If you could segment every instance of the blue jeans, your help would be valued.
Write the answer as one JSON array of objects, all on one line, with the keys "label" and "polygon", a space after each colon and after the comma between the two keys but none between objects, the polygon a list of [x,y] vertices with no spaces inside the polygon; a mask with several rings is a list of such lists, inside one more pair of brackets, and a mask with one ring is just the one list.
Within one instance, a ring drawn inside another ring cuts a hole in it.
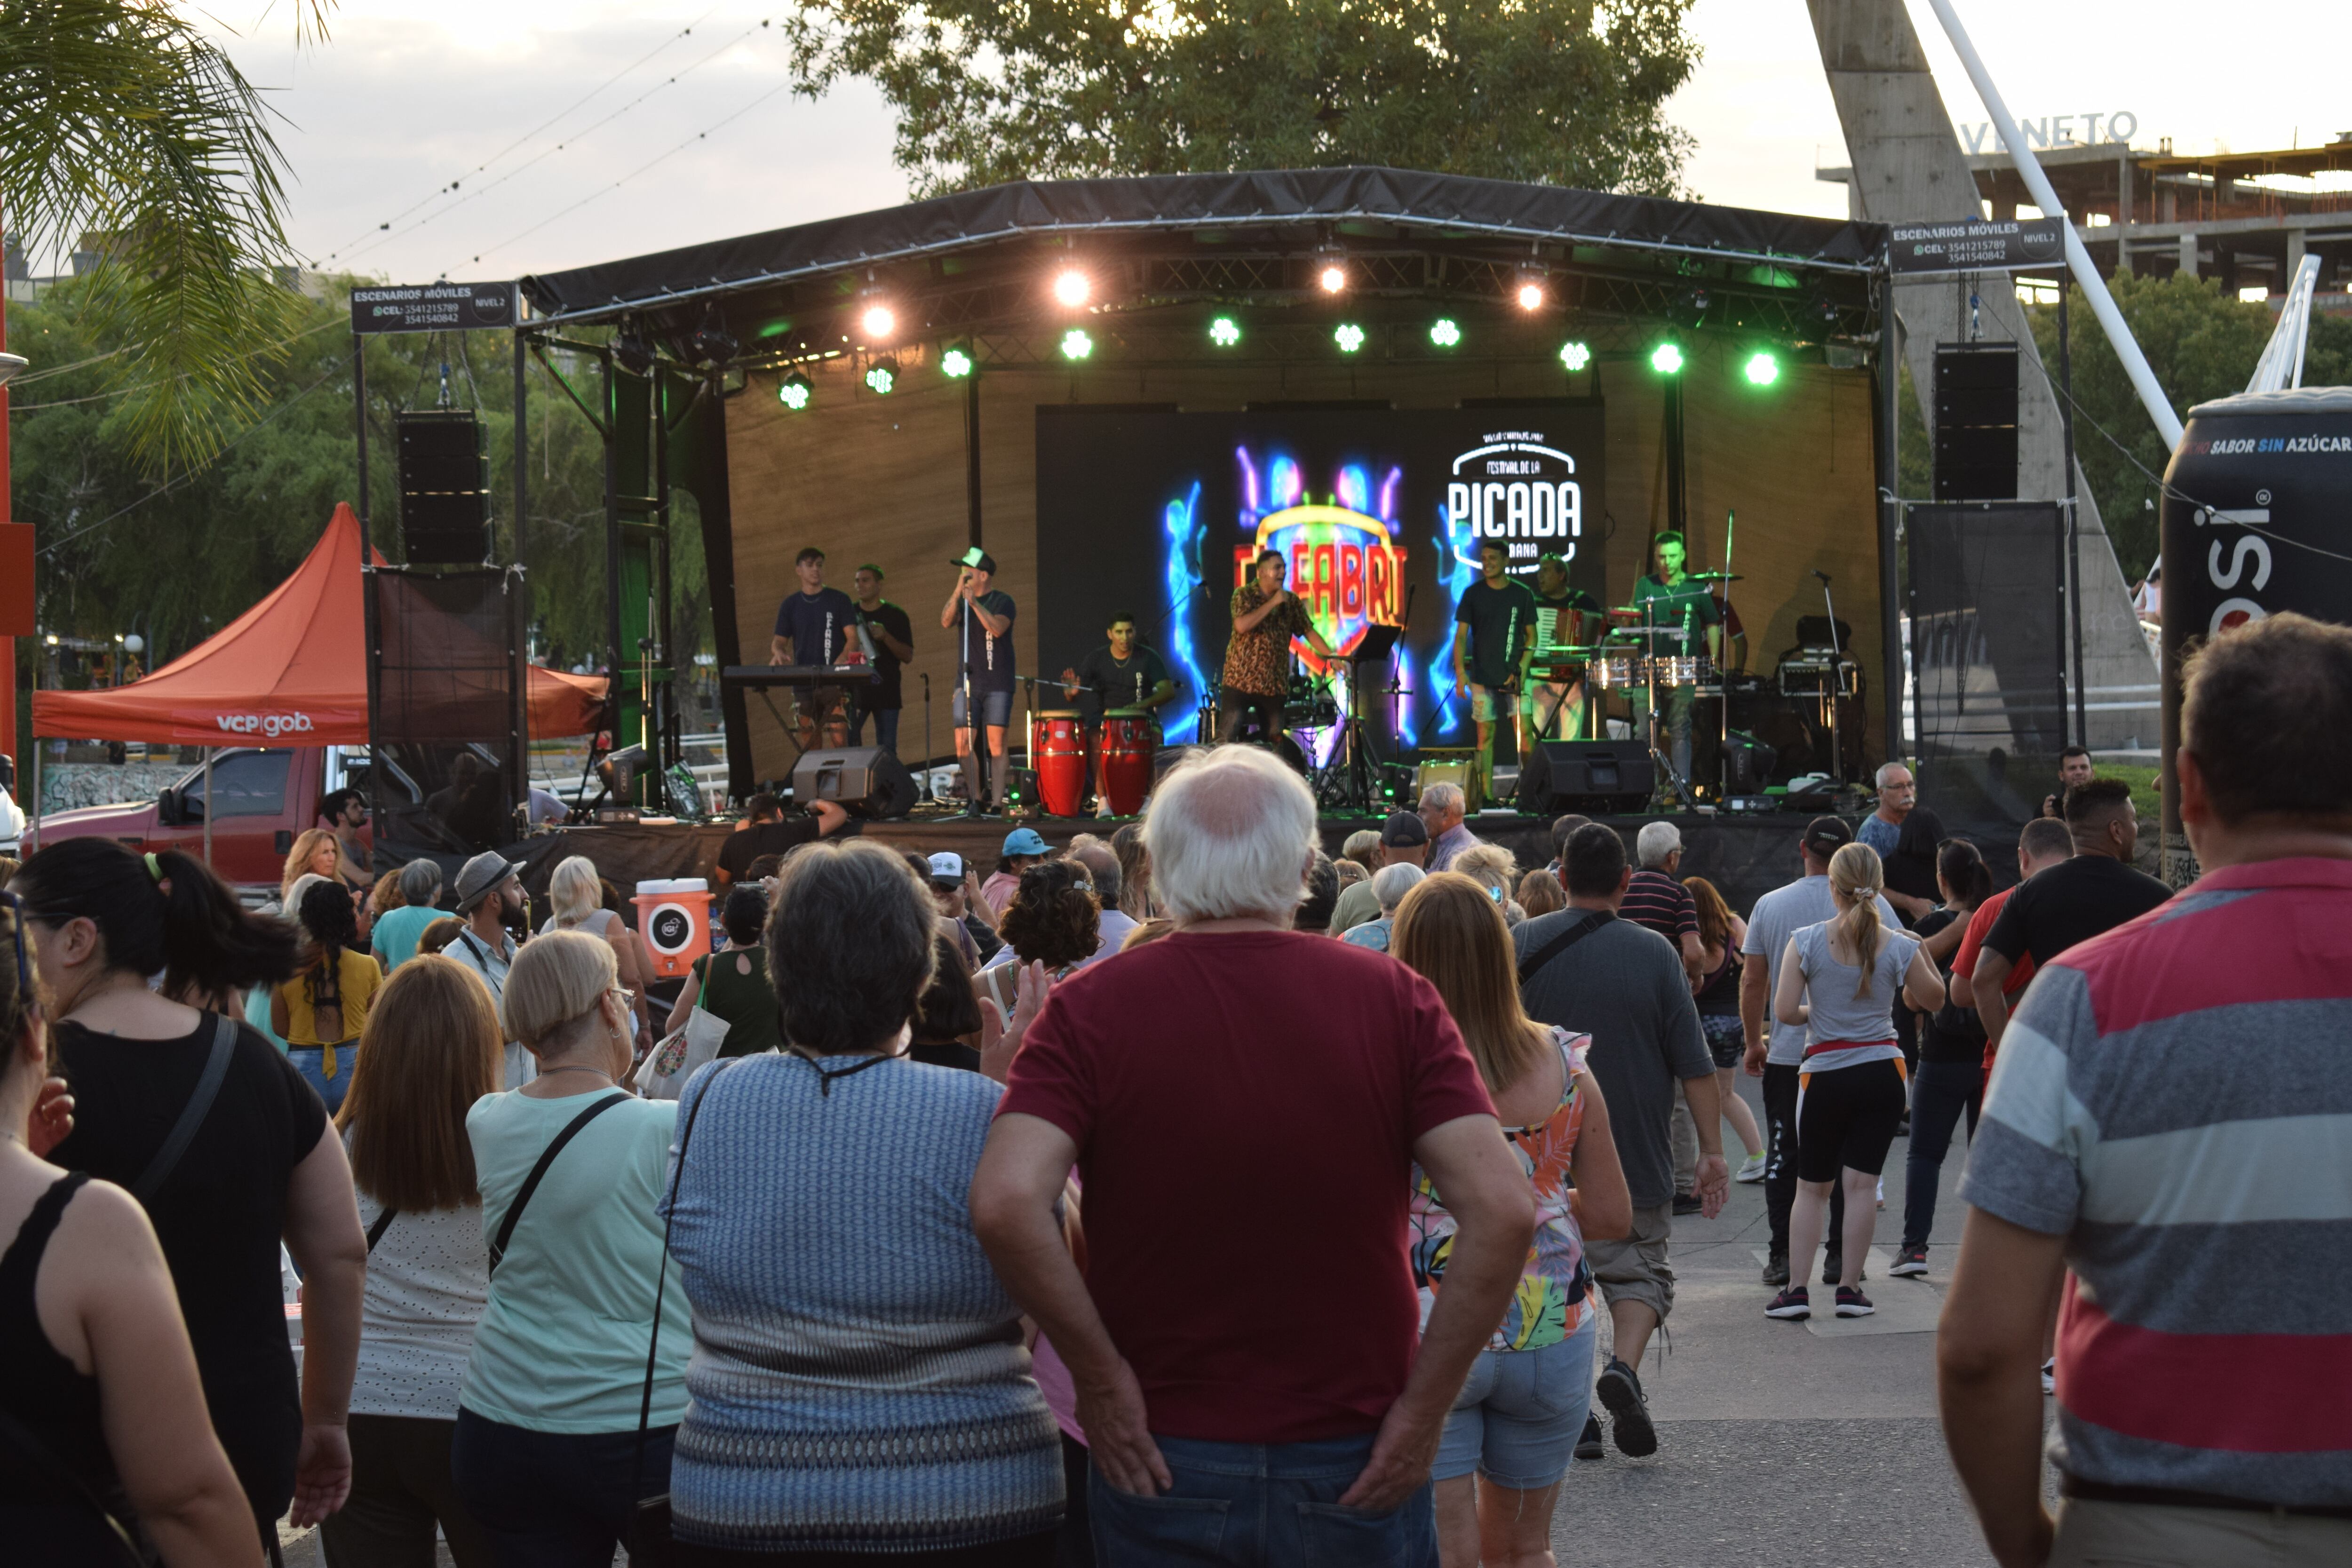
[{"label": "blue jeans", "polygon": [[1569,1470],[1573,1448],[1585,1425],[1593,1389],[1598,1313],[1590,1313],[1577,1331],[1563,1341],[1535,1350],[1482,1352],[1446,1419],[1432,1479],[1443,1480],[1476,1473],[1496,1485],[1518,1490],[1539,1490],[1557,1483]]},{"label": "blue jeans", "polygon": [[1306,1568],[1325,1563],[1357,1568],[1435,1568],[1438,1562],[1433,1489],[1426,1482],[1391,1513],[1373,1514],[1338,1504],[1368,1461],[1375,1439],[1370,1436],[1268,1446],[1155,1436],[1174,1481],[1171,1490],[1154,1498],[1133,1496],[1110,1486],[1097,1468],[1090,1471],[1088,1500],[1097,1559],[1118,1568],[1157,1568],[1179,1564],[1222,1563],[1250,1568]]},{"label": "blue jeans", "polygon": [[636,1462],[637,1433],[562,1434],[534,1431],[490,1420],[461,1406],[450,1448],[450,1474],[459,1499],[490,1541],[501,1568],[611,1568],[616,1547],[624,1542],[638,1499],[667,1492],[676,1425],[653,1429],[645,1434],[642,1475]]},{"label": "blue jeans", "polygon": [[866,720],[870,717],[874,721],[877,745],[895,757],[897,753],[897,740],[901,712],[899,708],[868,709],[860,702],[853,710],[849,737],[851,744],[864,744],[864,734]]},{"label": "blue jeans", "polygon": [[[354,1043],[332,1047],[289,1047],[289,1058],[300,1075],[317,1092],[331,1117],[338,1112],[349,1086],[356,1059],[358,1045]],[[337,1070],[331,1079],[324,1072],[327,1055],[331,1049],[334,1057]]]},{"label": "blue jeans", "polygon": [[1964,1110],[1971,1141],[1981,1106],[1983,1074],[1979,1061],[1922,1061],[1918,1065],[1913,1089],[1912,1125],[1906,1159],[1906,1184],[1903,1247],[1926,1247],[1932,1230],[1937,1194],[1937,1178],[1958,1121]]}]

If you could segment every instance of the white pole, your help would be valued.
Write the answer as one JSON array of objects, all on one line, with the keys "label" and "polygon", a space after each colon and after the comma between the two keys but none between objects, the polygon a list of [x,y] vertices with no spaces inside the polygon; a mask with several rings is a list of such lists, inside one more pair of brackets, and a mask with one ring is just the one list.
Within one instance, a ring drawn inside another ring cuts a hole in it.
[{"label": "white pole", "polygon": [[2026,146],[2018,127],[1953,8],[1952,0],[1928,0],[1980,97],[2018,171],[2044,216],[2061,218],[2067,261],[2168,448],[2178,447],[2183,427],[2108,292],[2040,165]]}]

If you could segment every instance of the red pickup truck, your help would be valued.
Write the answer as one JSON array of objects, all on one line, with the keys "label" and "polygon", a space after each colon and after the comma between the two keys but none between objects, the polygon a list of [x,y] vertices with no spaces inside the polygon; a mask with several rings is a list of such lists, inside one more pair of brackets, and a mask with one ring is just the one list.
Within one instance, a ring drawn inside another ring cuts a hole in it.
[{"label": "red pickup truck", "polygon": [[[318,825],[320,800],[330,790],[364,785],[369,762],[365,748],[329,747],[225,749],[215,755],[211,775],[213,864],[223,879],[248,892],[276,896],[289,853],[299,832]],[[199,763],[152,801],[89,807],[47,814],[26,831],[27,847],[77,836],[106,836],[141,852],[172,847],[202,858],[207,811],[205,771]]]}]

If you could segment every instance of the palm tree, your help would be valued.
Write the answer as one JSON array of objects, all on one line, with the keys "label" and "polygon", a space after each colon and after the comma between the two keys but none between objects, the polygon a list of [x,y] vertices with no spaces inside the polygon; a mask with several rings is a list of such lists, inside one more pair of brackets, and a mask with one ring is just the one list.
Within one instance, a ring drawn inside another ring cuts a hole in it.
[{"label": "palm tree", "polygon": [[[299,300],[278,282],[275,268],[294,259],[282,228],[284,160],[270,134],[259,95],[219,48],[163,0],[0,0],[0,209],[28,253],[94,249],[100,258],[84,299],[89,336],[125,343],[110,364],[120,411],[143,462],[161,471],[203,461],[265,384],[263,367]],[[297,42],[322,39],[332,0],[298,0]]]}]

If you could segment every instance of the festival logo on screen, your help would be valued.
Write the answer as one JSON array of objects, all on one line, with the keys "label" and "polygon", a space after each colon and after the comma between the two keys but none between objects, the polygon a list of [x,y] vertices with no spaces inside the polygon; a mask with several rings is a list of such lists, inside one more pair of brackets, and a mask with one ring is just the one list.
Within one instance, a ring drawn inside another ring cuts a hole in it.
[{"label": "festival logo on screen", "polygon": [[1234,587],[1248,583],[1257,555],[1268,548],[1280,552],[1288,562],[1287,584],[1327,644],[1343,654],[1352,649],[1373,623],[1395,625],[1402,620],[1406,551],[1397,511],[1403,471],[1391,466],[1375,487],[1370,469],[1358,463],[1340,466],[1327,500],[1317,500],[1305,489],[1305,475],[1296,459],[1274,454],[1261,467],[1245,446],[1235,449],[1243,483],[1238,524],[1250,539],[1234,547]]},{"label": "festival logo on screen", "polygon": [[1455,457],[1446,490],[1446,516],[1452,552],[1475,568],[1479,546],[1489,540],[1506,544],[1512,575],[1533,575],[1542,554],[1556,553],[1573,563],[1582,533],[1582,496],[1573,457],[1545,443],[1542,432],[1498,432],[1485,437],[1483,444]]}]

